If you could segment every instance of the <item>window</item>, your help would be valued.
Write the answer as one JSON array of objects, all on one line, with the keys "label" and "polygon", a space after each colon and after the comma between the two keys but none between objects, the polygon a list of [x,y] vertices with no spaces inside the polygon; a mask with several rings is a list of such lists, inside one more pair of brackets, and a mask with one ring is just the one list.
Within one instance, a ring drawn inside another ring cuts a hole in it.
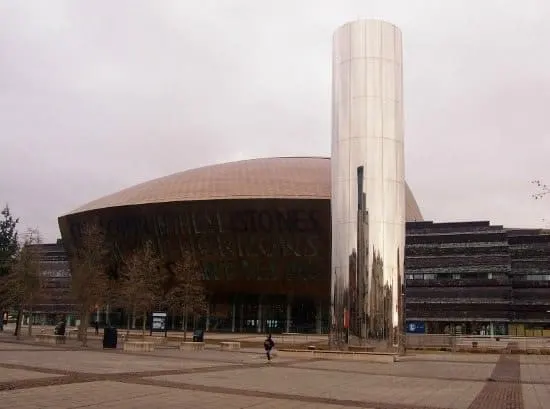
[{"label": "window", "polygon": [[529,281],[550,281],[550,275],[548,274],[529,274],[525,276],[525,279]]}]

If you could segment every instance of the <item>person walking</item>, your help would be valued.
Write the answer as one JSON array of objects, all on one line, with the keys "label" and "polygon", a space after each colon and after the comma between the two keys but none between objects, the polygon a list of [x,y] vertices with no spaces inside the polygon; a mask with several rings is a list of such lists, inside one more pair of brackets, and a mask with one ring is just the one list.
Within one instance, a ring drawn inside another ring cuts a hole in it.
[{"label": "person walking", "polygon": [[99,335],[99,324],[97,320],[94,322],[95,334],[95,335]]},{"label": "person walking", "polygon": [[268,362],[271,361],[271,352],[275,344],[272,338],[271,334],[270,333],[264,342],[264,348],[266,352],[266,357],[267,355]]}]

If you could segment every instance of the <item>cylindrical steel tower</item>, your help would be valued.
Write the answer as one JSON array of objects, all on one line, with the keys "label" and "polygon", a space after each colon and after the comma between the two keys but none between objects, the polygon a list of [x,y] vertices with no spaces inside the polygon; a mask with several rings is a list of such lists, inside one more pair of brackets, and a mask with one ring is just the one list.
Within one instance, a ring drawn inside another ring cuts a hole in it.
[{"label": "cylindrical steel tower", "polygon": [[394,349],[401,344],[403,324],[403,286],[405,230],[405,194],[403,132],[402,67],[402,42],[400,29],[386,22],[373,20],[361,20],[348,23],[336,30],[333,41],[332,150],[332,198],[331,202],[332,224],[332,318],[330,340],[332,347],[341,347],[350,344],[367,342]]}]

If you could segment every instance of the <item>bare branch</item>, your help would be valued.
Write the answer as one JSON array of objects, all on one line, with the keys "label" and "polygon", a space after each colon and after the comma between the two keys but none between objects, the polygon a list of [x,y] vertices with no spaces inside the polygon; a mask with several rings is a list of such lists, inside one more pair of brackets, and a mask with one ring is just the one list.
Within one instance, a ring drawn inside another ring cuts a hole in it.
[{"label": "bare branch", "polygon": [[535,180],[531,182],[531,183],[535,185],[538,191],[531,196],[536,200],[544,198],[546,195],[550,194],[550,186],[546,184],[539,180]]},{"label": "bare branch", "polygon": [[168,306],[174,309],[183,311],[184,319],[184,330],[186,330],[186,319],[189,314],[195,315],[199,315],[205,312],[207,308],[207,302],[205,289],[202,280],[202,273],[198,264],[194,258],[190,253],[185,253],[181,259],[173,265],[171,269],[172,277],[171,288],[166,297]]},{"label": "bare branch", "polygon": [[90,313],[95,309],[97,305],[101,305],[104,299],[108,296],[109,290],[109,280],[106,273],[106,261],[107,253],[104,234],[100,227],[95,224],[89,224],[84,226],[80,240],[80,244],[73,255],[70,261],[71,265],[71,288],[76,301],[80,306],[80,338],[85,346],[87,341],[87,332],[89,317]]},{"label": "bare branch", "polygon": [[[126,309],[141,313],[145,313],[150,312],[155,305],[161,302],[163,294],[163,280],[160,274],[160,260],[151,241],[147,241],[143,246],[134,250],[127,256],[122,258],[123,263],[122,272],[119,285],[120,297],[119,301]],[[145,330],[145,321],[143,324],[143,330]]]},{"label": "bare branch", "polygon": [[[40,234],[37,229],[29,229],[24,236],[24,240],[16,254],[10,267],[8,274],[2,277],[0,283],[0,292],[4,305],[18,310],[18,317],[20,317],[24,308],[32,313],[32,306],[43,291],[41,272],[42,269],[39,244],[41,243]],[[19,318],[16,327],[15,335],[20,336],[20,324]],[[32,329],[32,320],[30,320],[29,329],[30,336]]]}]

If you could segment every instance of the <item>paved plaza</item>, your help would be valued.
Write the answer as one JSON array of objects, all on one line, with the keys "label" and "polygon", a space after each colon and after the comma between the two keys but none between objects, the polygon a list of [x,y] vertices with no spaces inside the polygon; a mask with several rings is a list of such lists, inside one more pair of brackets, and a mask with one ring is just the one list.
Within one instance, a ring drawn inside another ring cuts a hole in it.
[{"label": "paved plaza", "polygon": [[28,339],[18,342],[5,333],[0,338],[0,408],[24,409],[103,408],[272,408],[328,409],[345,408],[414,409],[427,408],[476,409],[550,408],[550,357],[538,355],[418,354],[405,357],[400,362],[385,364],[276,357],[270,365],[259,349],[250,348],[239,352],[221,352],[212,345],[200,352],[181,351],[174,345],[163,346],[150,353],[125,353],[119,350],[101,350],[99,340],[92,340],[88,349],[78,347],[76,341],[59,347],[39,345]]}]

